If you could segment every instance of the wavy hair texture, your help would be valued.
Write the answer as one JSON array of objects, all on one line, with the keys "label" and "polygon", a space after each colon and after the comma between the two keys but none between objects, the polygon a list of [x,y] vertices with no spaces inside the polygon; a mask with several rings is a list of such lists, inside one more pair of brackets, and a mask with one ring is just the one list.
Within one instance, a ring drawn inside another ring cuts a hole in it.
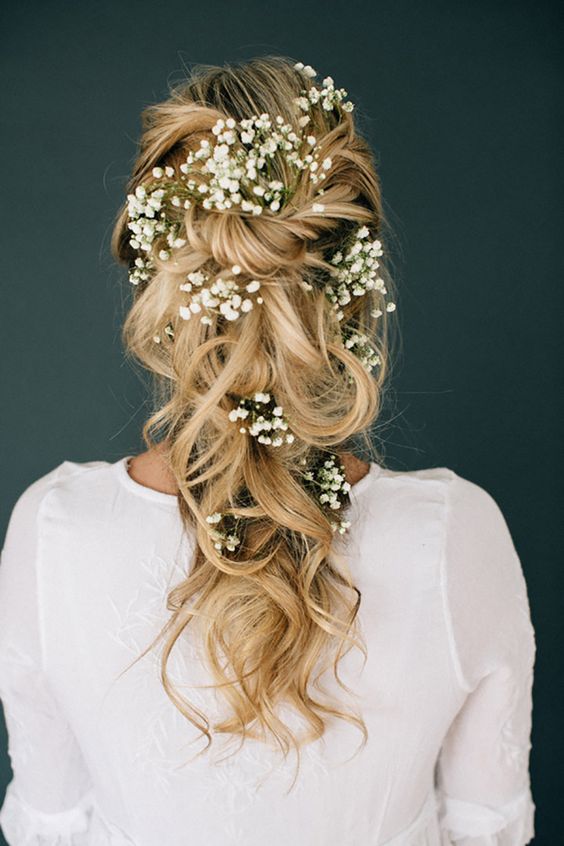
[{"label": "wavy hair texture", "polygon": [[[244,215],[235,208],[223,212],[194,206],[182,212],[186,244],[175,252],[175,263],[154,257],[156,272],[151,280],[137,286],[122,330],[126,351],[155,376],[155,407],[142,432],[148,449],[159,444],[178,485],[181,516],[195,538],[195,551],[187,577],[166,596],[170,617],[162,632],[161,680],[172,703],[206,736],[208,749],[214,732],[262,740],[273,738],[285,755],[324,735],[329,718],[342,718],[357,726],[367,740],[364,719],[326,696],[320,698],[322,676],[330,667],[342,689],[351,692],[338,676],[338,661],[355,645],[367,656],[356,619],[361,599],[326,515],[300,482],[300,460],[343,449],[359,434],[373,456],[379,456],[367,432],[380,413],[389,357],[389,315],[373,318],[370,311],[382,305],[382,295],[374,289],[346,304],[343,323],[367,334],[382,363],[371,373],[341,341],[341,326],[323,289],[330,269],[327,258],[358,225],[367,225],[382,241],[383,217],[379,182],[369,144],[358,134],[352,114],[317,108],[308,127],[333,163],[324,182],[324,214],[312,213],[313,185],[303,173],[295,193],[277,214]],[[140,146],[128,188],[131,193],[150,178],[154,166],[179,165],[210,133],[218,118],[243,119],[255,114],[281,115],[299,131],[294,101],[310,81],[287,57],[269,56],[222,67],[199,65],[159,103],[145,108]],[[179,319],[180,283],[191,270],[218,273],[238,263],[243,275],[260,280],[263,303],[233,322],[214,314],[211,325]],[[171,683],[166,666],[175,644],[189,625],[198,630],[215,684],[229,706],[227,718],[214,725]],[[295,442],[274,448],[245,435],[227,417],[240,396],[271,391],[290,422]],[[244,518],[245,534],[235,554],[216,550],[205,516],[218,511]],[[116,221],[112,242],[113,254],[128,266],[134,262],[124,206]],[[298,738],[279,716],[277,704],[287,702],[306,720],[307,732]],[[287,179],[284,159],[274,159],[274,179]],[[169,322],[174,328],[174,339],[153,340]],[[386,266],[380,268],[389,291],[394,289]],[[305,291],[303,280],[315,287]]]}]

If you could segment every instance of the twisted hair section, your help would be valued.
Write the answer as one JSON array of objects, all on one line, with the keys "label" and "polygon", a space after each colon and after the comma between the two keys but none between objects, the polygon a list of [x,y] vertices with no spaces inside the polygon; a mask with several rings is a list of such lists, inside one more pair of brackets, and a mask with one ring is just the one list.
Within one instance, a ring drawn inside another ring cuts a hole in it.
[{"label": "twisted hair section", "polygon": [[[239,205],[218,210],[195,202],[176,206],[177,245],[165,258],[157,243],[151,251],[151,275],[136,284],[122,331],[127,352],[154,376],[155,406],[142,431],[147,448],[159,446],[178,484],[180,513],[196,544],[185,579],[168,594],[169,621],[162,631],[162,681],[173,704],[212,742],[213,732],[273,741],[284,754],[324,735],[329,719],[342,718],[356,725],[366,738],[363,717],[325,694],[321,678],[330,669],[341,686],[337,665],[353,645],[365,652],[357,621],[361,598],[327,509],[314,493],[311,470],[340,453],[358,435],[375,456],[367,433],[380,414],[388,367],[389,315],[383,304],[383,291],[394,290],[384,263],[379,269],[381,284],[335,304],[326,294],[334,279],[335,257],[363,229],[382,239],[383,219],[379,181],[369,145],[357,130],[350,110],[311,108],[306,131],[315,138],[326,171],[321,190],[305,171],[296,173],[282,154],[271,156],[268,178],[290,188],[277,212],[244,213]],[[223,67],[195,66],[189,78],[174,88],[166,100],[145,109],[140,147],[129,185],[129,193],[149,184],[156,168],[176,172],[203,141],[213,142],[217,121],[244,121],[251,115],[278,115],[298,133],[304,131],[295,103],[312,79],[289,58],[272,56]],[[214,724],[173,686],[166,668],[172,652],[189,627],[201,639],[213,681],[228,708],[223,719]],[[253,307],[229,320],[221,310],[194,305],[191,319],[186,301],[187,279],[219,278],[249,285],[256,292]],[[269,408],[286,420],[292,435],[273,445],[272,438],[256,437],[233,410],[257,397],[272,400]],[[139,257],[131,245],[128,211],[124,206],[114,226],[113,247],[116,258],[131,267]],[[305,720],[306,732],[298,737],[280,716],[278,704],[287,703]],[[213,522],[233,528],[238,542],[229,549],[212,529]],[[370,349],[372,367],[358,353],[359,345]],[[351,503],[345,493],[342,510]]]}]

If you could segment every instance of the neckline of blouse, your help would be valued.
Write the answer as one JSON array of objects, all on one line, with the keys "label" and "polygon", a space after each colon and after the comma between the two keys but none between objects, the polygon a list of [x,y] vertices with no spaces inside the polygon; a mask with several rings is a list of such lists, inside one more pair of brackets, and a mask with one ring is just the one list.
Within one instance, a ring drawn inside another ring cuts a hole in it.
[{"label": "neckline of blouse", "polygon": [[[170,507],[178,507],[178,498],[177,494],[166,493],[144,485],[133,479],[129,472],[129,461],[135,456],[127,455],[119,459],[112,465],[121,483],[129,490],[137,495],[166,505]],[[370,466],[366,474],[352,486],[349,493],[351,502],[355,503],[360,496],[380,474],[382,467],[374,462],[369,462]]]}]

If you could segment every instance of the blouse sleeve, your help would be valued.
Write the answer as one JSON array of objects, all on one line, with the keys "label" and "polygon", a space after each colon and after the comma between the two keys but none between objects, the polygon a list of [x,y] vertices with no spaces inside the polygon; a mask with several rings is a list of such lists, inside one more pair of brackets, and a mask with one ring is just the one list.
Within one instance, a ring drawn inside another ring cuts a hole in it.
[{"label": "blouse sleeve", "polygon": [[437,782],[441,825],[446,842],[462,846],[524,846],[533,838],[535,806],[531,795],[529,761],[532,712],[532,686],[536,647],[524,575],[506,521],[495,500],[481,487],[456,475],[450,483],[447,519],[447,531],[442,571],[444,606],[455,670],[466,697],[444,740],[437,766]]},{"label": "blouse sleeve", "polygon": [[38,527],[45,498],[60,469],[56,468],[28,488],[21,496],[12,511],[0,562],[0,692],[8,734],[8,749],[13,772],[0,813],[0,825],[9,846],[79,846],[85,844],[91,811],[89,775],[76,740],[51,690],[43,669],[39,606],[36,574],[40,548]]}]

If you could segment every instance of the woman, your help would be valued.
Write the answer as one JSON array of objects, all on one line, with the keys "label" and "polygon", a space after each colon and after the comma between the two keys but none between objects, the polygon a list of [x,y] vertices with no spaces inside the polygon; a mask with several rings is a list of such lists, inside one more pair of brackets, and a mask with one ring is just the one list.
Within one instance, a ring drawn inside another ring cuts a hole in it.
[{"label": "woman", "polygon": [[155,377],[156,403],[143,431],[147,451],[112,462],[64,462],[24,491],[13,512],[0,566],[1,638],[0,690],[5,708],[14,774],[0,816],[9,844],[125,846],[185,845],[414,846],[521,846],[532,839],[534,810],[528,771],[534,639],[522,569],[503,514],[488,492],[445,467],[399,473],[354,455],[353,438],[366,435],[379,413],[388,365],[392,283],[386,270],[379,184],[369,146],[356,129],[348,93],[304,64],[270,56],[227,68],[199,67],[166,101],[146,110],[141,147],[113,240],[116,256],[128,265],[135,298],[124,325],[126,347]]}]

